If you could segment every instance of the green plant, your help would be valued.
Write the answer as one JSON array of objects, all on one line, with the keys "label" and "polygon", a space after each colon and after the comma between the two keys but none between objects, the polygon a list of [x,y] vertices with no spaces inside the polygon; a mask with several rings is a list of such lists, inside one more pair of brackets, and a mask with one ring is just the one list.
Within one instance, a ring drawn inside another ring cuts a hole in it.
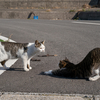
[{"label": "green plant", "polygon": [[97,12],[100,12],[100,10],[97,10]]},{"label": "green plant", "polygon": [[68,12],[75,12],[75,10],[73,9]]},{"label": "green plant", "polygon": [[6,42],[4,40],[0,39],[0,42]]},{"label": "green plant", "polygon": [[[0,42],[9,42],[13,34],[11,34],[8,39],[9,40],[3,41],[5,40],[0,39]],[[2,34],[1,32],[0,35]]]},{"label": "green plant", "polygon": [[81,10],[84,12],[87,10],[83,9]]}]

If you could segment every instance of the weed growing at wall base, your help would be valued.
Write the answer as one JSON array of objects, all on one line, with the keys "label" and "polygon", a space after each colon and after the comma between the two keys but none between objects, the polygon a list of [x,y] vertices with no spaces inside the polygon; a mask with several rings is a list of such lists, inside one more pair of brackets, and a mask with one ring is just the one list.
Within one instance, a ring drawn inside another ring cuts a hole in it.
[{"label": "weed growing at wall base", "polygon": [[4,42],[4,40],[0,39],[0,42]]}]

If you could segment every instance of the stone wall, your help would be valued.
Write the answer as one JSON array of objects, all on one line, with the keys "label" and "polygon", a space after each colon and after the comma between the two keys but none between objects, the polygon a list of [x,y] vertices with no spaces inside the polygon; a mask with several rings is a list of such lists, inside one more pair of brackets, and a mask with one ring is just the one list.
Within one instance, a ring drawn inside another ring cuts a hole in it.
[{"label": "stone wall", "polygon": [[65,8],[76,7],[80,7],[85,4],[89,4],[92,0],[0,0],[0,8],[3,9],[7,9],[11,8],[9,9],[18,8],[38,8],[42,9],[47,8],[54,8],[52,9],[59,8]]}]

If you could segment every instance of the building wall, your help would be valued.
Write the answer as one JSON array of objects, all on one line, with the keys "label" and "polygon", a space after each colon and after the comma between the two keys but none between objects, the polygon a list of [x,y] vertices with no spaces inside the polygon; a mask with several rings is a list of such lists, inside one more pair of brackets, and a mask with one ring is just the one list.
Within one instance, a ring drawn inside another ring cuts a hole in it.
[{"label": "building wall", "polygon": [[33,8],[31,7],[35,8],[39,8],[41,9],[48,8],[55,8],[53,9],[58,8],[65,8],[76,7],[80,7],[85,4],[89,4],[92,0],[0,0],[0,8],[7,8],[5,9],[14,8]]}]

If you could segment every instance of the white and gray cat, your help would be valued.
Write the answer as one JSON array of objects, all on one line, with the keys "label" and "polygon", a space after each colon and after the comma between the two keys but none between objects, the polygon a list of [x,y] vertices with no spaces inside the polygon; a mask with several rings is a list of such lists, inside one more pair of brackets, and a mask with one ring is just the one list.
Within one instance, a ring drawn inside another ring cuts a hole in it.
[{"label": "white and gray cat", "polygon": [[7,67],[6,68],[5,63],[8,59],[21,58],[22,58],[24,70],[27,71],[28,71],[33,68],[30,66],[30,60],[36,53],[41,52],[45,52],[45,47],[44,42],[46,41],[38,42],[36,39],[35,43],[21,43],[7,42],[0,42],[0,62],[6,69]]}]

